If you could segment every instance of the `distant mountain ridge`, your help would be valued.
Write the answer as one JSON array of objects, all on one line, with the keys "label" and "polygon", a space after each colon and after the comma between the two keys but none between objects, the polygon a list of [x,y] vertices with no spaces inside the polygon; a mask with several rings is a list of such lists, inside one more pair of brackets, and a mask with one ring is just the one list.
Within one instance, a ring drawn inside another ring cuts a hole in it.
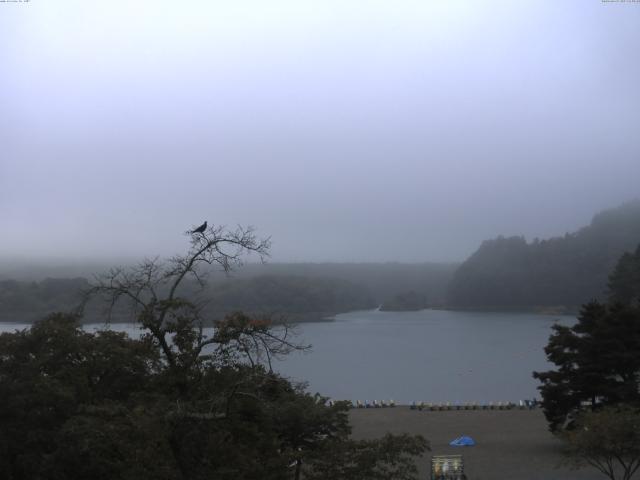
[{"label": "distant mountain ridge", "polygon": [[[358,309],[372,308],[412,292],[431,304],[442,305],[445,301],[447,286],[458,264],[428,262],[412,264],[387,262],[382,263],[247,263],[228,276],[219,271],[210,271],[210,286],[203,294],[211,300],[208,304],[212,312],[217,314],[235,309],[284,313],[306,319],[312,313],[317,317]],[[70,308],[78,303],[77,291],[88,286],[86,278],[92,278],[94,274],[109,270],[112,265],[95,262],[86,264],[76,263],[54,266],[44,264],[15,262],[3,265],[0,260],[0,320],[10,320],[16,317],[37,318],[50,311]],[[53,297],[49,292],[55,287],[59,289]],[[75,278],[75,283],[68,283],[69,278]]]},{"label": "distant mountain ridge", "polygon": [[528,242],[522,236],[506,237],[500,236],[494,239],[485,241],[455,272],[448,289],[447,302],[449,306],[461,308],[504,308],[564,306],[570,310],[592,299],[605,299],[607,291],[607,279],[617,261],[623,253],[635,250],[640,242],[640,200],[634,200],[618,207],[603,211],[594,216],[590,225],[566,236]]},{"label": "distant mountain ridge", "polygon": [[[212,273],[210,287],[204,294],[210,297],[208,308],[212,314],[219,315],[234,309],[280,313],[304,319],[323,317],[334,313],[382,305],[384,310],[414,310],[430,306],[472,309],[538,309],[548,311],[572,310],[592,299],[605,299],[607,279],[617,261],[624,252],[635,250],[640,243],[640,199],[594,215],[590,225],[564,236],[528,242],[522,236],[500,237],[486,241],[462,264],[428,263],[413,264],[391,263],[283,263],[247,264],[228,277],[220,273]],[[43,268],[35,264],[0,266],[0,320],[36,319],[51,311],[71,308],[78,303],[78,291],[89,284],[84,277],[107,268],[97,263],[67,267]],[[53,273],[65,278],[43,278],[43,274]]]},{"label": "distant mountain ridge", "polygon": [[[318,277],[311,278],[288,275],[262,275],[248,278],[219,280],[211,283],[202,292],[195,282],[186,282],[182,295],[198,303],[205,299],[202,312],[204,317],[212,321],[234,311],[240,310],[257,315],[273,315],[276,320],[284,316],[290,321],[308,321],[319,320],[338,313],[376,307],[375,303],[367,288],[341,279]],[[89,283],[85,278],[63,279],[48,278],[39,282],[23,282],[12,280],[0,280],[0,321],[31,322],[42,318],[51,312],[76,310],[81,301],[81,291],[89,288]],[[107,319],[104,307],[100,302],[90,302],[85,308],[85,321],[92,322],[103,321]],[[116,305],[111,321],[129,321],[133,320],[126,305]]]}]

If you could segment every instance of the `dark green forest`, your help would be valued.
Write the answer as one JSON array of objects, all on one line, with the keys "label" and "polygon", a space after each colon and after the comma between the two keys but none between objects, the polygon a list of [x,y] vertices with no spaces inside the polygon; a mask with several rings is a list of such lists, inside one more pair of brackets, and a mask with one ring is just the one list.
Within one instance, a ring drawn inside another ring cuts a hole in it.
[{"label": "dark green forest", "polygon": [[222,281],[212,284],[210,291],[211,302],[204,308],[212,314],[223,314],[239,310],[260,314],[279,314],[286,315],[290,321],[318,320],[331,314],[376,307],[376,303],[367,288],[342,279],[319,277],[314,278],[288,275],[261,275],[261,276]]},{"label": "dark green forest", "polygon": [[557,307],[575,311],[579,305],[594,299],[604,299],[607,295],[607,279],[620,256],[629,251],[634,251],[640,243],[640,201],[634,201],[595,215],[590,225],[566,236],[528,242],[522,237],[501,237],[483,242],[479,249],[464,262],[455,273],[449,287],[448,305],[455,308],[534,308]]},{"label": "dark green forest", "polygon": [[[239,310],[252,313],[286,317],[293,322],[318,321],[338,313],[373,308],[403,296],[409,292],[436,304],[443,304],[447,286],[456,265],[431,263],[419,264],[330,264],[277,264],[246,264],[229,275],[219,271],[209,271],[209,283],[203,291],[193,280],[186,285],[187,295],[195,301],[206,299],[200,306],[211,317],[222,318],[225,314]],[[38,278],[34,273],[15,270],[10,273],[23,280],[0,280],[0,321],[17,321],[32,322],[51,312],[72,310],[81,302],[81,292],[88,287],[90,274],[81,270],[58,268],[54,272],[61,275],[68,273],[83,273],[88,277],[64,278],[48,278],[28,281],[24,278]],[[84,321],[102,318],[102,312],[99,305],[89,305],[85,312]],[[127,309],[119,308],[112,311],[112,321],[130,321],[130,315]]]},{"label": "dark green forest", "polygon": [[[373,308],[377,305],[366,288],[344,280],[319,277],[313,278],[279,275],[262,275],[257,277],[220,280],[210,283],[203,291],[193,282],[186,284],[187,296],[197,303],[202,298],[201,309],[208,316],[220,318],[229,313],[240,310],[254,314],[286,316],[288,321],[307,321],[318,320],[337,313],[361,309]],[[88,288],[89,282],[83,278],[69,279],[48,279],[38,282],[20,282],[12,280],[0,281],[0,319],[7,321],[33,321],[51,312],[75,310],[82,301],[82,292]],[[85,321],[100,320],[102,316],[102,306],[90,303],[85,310]],[[116,308],[111,314],[111,321],[132,321],[130,313],[126,308]]]}]

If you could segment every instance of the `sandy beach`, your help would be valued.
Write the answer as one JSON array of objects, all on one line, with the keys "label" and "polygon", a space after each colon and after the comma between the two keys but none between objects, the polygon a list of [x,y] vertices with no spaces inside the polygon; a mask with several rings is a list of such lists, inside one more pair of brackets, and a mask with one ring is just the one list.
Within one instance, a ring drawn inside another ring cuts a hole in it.
[{"label": "sandy beach", "polygon": [[[603,480],[603,476],[590,466],[576,471],[562,464],[561,443],[551,435],[541,410],[473,410],[451,411],[425,411],[411,410],[406,405],[393,408],[353,409],[350,415],[354,438],[376,438],[387,432],[394,433],[422,434],[430,441],[432,450],[419,460],[421,472],[420,478],[429,479],[430,458],[434,454],[463,454],[468,480],[495,480],[499,479],[520,480]],[[470,436],[477,442],[475,447],[451,447],[448,442],[462,435]]]}]

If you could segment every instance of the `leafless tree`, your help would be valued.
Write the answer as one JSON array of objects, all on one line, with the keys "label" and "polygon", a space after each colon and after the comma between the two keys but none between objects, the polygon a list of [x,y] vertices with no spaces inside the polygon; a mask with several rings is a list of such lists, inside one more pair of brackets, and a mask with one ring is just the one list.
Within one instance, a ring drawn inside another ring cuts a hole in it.
[{"label": "leafless tree", "polygon": [[[172,257],[163,262],[158,258],[146,259],[134,267],[126,268],[116,268],[96,277],[92,285],[84,294],[85,303],[98,296],[106,301],[109,320],[116,305],[126,302],[135,319],[160,347],[169,366],[175,368],[189,368],[198,362],[212,358],[214,354],[240,358],[254,365],[258,363],[266,364],[270,371],[272,358],[306,347],[300,346],[291,341],[291,333],[287,324],[280,324],[274,330],[270,319],[255,319],[238,313],[221,320],[205,322],[201,315],[202,305],[196,301],[181,294],[188,280],[194,280],[201,290],[205,288],[208,275],[215,266],[227,273],[240,264],[245,254],[257,254],[262,261],[268,254],[270,239],[259,239],[252,228],[238,227],[232,231],[221,225],[212,225],[202,232],[186,231],[190,244],[187,254]],[[215,334],[207,336],[204,332],[205,323],[215,327]]]}]

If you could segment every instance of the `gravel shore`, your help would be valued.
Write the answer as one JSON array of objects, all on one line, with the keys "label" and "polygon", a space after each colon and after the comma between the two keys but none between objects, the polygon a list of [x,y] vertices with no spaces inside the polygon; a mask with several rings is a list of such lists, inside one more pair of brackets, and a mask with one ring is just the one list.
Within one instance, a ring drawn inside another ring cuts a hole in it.
[{"label": "gravel shore", "polygon": [[[394,433],[421,434],[430,441],[432,450],[419,460],[421,479],[429,479],[430,458],[434,454],[463,454],[468,480],[602,480],[604,476],[591,467],[574,471],[566,465],[562,465],[561,444],[547,429],[547,425],[541,410],[472,410],[450,411],[425,411],[411,410],[406,405],[393,408],[353,409],[350,414],[350,420],[353,427],[353,437],[358,439],[379,437],[387,432]],[[470,436],[477,442],[475,447],[451,447],[448,442],[462,435]]]}]

